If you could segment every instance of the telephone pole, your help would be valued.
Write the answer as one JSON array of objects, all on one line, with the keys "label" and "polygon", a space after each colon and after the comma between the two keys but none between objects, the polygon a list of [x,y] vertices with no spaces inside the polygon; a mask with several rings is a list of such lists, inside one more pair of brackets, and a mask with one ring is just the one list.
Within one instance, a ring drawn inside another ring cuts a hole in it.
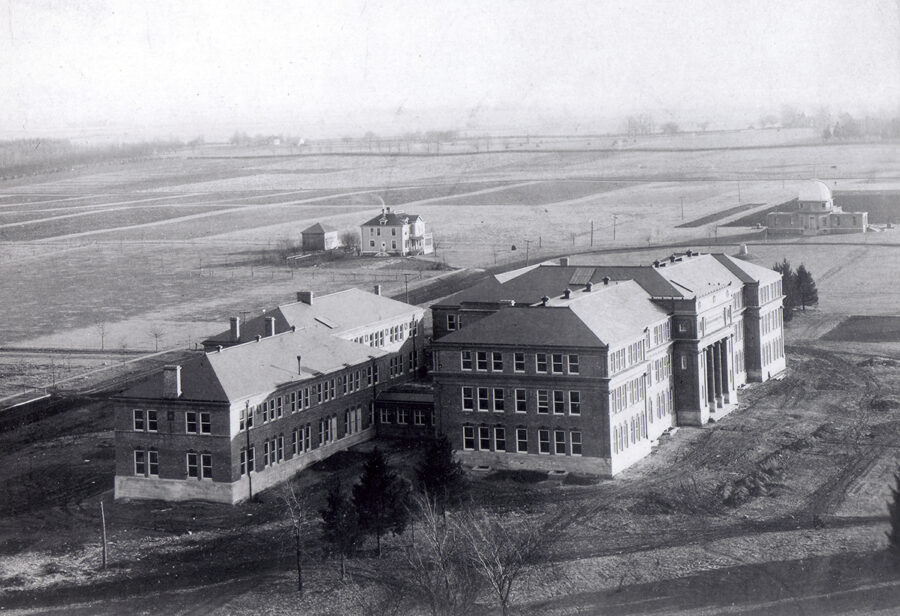
[{"label": "telephone pole", "polygon": [[594,244],[594,222],[592,219],[590,222],[590,246],[592,247]]},{"label": "telephone pole", "polygon": [[617,215],[614,214],[612,217],[613,219],[613,231],[612,238],[614,242],[616,238],[616,233]]}]

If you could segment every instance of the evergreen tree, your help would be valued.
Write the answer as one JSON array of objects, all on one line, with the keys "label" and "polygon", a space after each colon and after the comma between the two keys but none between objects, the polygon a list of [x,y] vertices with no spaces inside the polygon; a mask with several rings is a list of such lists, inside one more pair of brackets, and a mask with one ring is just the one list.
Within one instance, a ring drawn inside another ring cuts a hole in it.
[{"label": "evergreen tree", "polygon": [[376,535],[378,555],[381,556],[381,537],[389,529],[396,534],[402,533],[408,521],[408,489],[405,481],[399,477],[387,466],[385,458],[379,449],[375,447],[364,465],[360,480],[353,488],[353,501],[358,515],[360,531]]},{"label": "evergreen tree", "polygon": [[444,433],[429,442],[424,451],[416,473],[420,490],[433,499],[439,510],[443,513],[448,505],[459,502],[467,490],[465,475],[460,462],[455,457],[451,442]]},{"label": "evergreen tree", "polygon": [[783,305],[784,309],[783,313],[785,322],[791,321],[793,311],[797,304],[797,291],[796,276],[786,258],[781,263],[776,263],[772,269],[782,274],[782,289],[784,296]]},{"label": "evergreen tree", "polygon": [[357,513],[351,501],[343,490],[339,478],[330,488],[327,498],[325,509],[320,511],[322,522],[323,539],[340,555],[341,579],[343,580],[345,573],[345,559],[353,556],[359,537],[359,529]]},{"label": "evergreen tree", "polygon": [[802,263],[798,268],[796,274],[796,283],[798,294],[798,299],[802,310],[805,310],[806,306],[813,305],[818,303],[818,295],[816,285],[810,273]]},{"label": "evergreen tree", "polygon": [[895,486],[891,488],[892,494],[892,501],[888,503],[890,530],[886,533],[889,541],[888,550],[891,557],[895,564],[900,565],[900,472],[895,474]]}]

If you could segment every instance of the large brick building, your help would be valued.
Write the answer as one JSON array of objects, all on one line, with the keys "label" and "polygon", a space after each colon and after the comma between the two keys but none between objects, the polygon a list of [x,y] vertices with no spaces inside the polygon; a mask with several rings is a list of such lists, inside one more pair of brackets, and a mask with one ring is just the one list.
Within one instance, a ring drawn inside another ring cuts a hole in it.
[{"label": "large brick building", "polygon": [[736,409],[738,388],[749,380],[762,381],[784,370],[781,279],[776,272],[723,255],[702,255],[690,252],[644,267],[629,267],[545,265],[527,270],[503,282],[494,278],[433,305],[435,402],[439,411],[438,424],[469,463],[502,467],[555,468],[613,475],[648,454],[653,441],[673,425],[701,425]]},{"label": "large brick building", "polygon": [[234,503],[287,478],[312,463],[375,435],[375,401],[380,390],[413,378],[422,360],[424,309],[353,289],[320,298],[301,293],[302,301],[281,306],[241,328],[239,319],[232,319],[232,329],[207,341],[207,352],[183,365],[170,366],[114,398],[116,441],[115,498],[182,500],[196,499]]}]

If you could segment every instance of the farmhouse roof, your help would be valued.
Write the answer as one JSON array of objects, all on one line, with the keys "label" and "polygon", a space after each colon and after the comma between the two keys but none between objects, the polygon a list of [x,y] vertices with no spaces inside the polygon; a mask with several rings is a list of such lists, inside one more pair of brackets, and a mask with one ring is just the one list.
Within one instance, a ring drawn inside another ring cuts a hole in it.
[{"label": "farmhouse roof", "polygon": [[336,232],[336,229],[318,222],[305,229],[300,233],[305,234],[323,234],[332,232]]},{"label": "farmhouse roof", "polygon": [[412,224],[419,220],[420,216],[416,214],[409,214],[401,212],[393,212],[388,209],[382,211],[382,213],[362,224],[362,226],[402,226],[405,224]]},{"label": "farmhouse roof", "polygon": [[[337,371],[345,367],[364,363],[372,358],[387,355],[382,350],[332,336],[325,332],[313,329],[293,331],[210,352],[182,366],[181,379],[182,394],[178,400],[218,402],[232,402],[256,395],[264,395],[285,384],[301,381]],[[163,374],[160,372],[123,393],[122,398],[163,398]]]},{"label": "farmhouse roof", "polygon": [[811,180],[801,185],[798,196],[798,201],[804,201],[823,202],[832,200],[832,194],[829,188],[824,182],[817,180]]},{"label": "farmhouse roof", "polygon": [[[257,335],[266,336],[266,317],[275,318],[275,332],[280,333],[290,330],[292,326],[298,329],[323,328],[333,334],[346,332],[385,320],[411,314],[421,309],[387,297],[353,288],[319,297],[314,297],[311,304],[300,301],[280,305],[276,309],[249,320],[241,326],[241,342],[255,339]],[[231,344],[231,330],[226,330],[204,341],[206,345]]]}]

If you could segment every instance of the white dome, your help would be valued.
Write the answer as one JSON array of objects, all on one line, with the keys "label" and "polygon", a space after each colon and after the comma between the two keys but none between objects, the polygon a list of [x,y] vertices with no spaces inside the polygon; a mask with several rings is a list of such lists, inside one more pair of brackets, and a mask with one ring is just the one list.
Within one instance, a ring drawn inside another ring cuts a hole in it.
[{"label": "white dome", "polygon": [[798,201],[824,202],[832,201],[832,196],[831,192],[825,183],[817,180],[813,180],[805,183],[801,186],[798,197]]}]

